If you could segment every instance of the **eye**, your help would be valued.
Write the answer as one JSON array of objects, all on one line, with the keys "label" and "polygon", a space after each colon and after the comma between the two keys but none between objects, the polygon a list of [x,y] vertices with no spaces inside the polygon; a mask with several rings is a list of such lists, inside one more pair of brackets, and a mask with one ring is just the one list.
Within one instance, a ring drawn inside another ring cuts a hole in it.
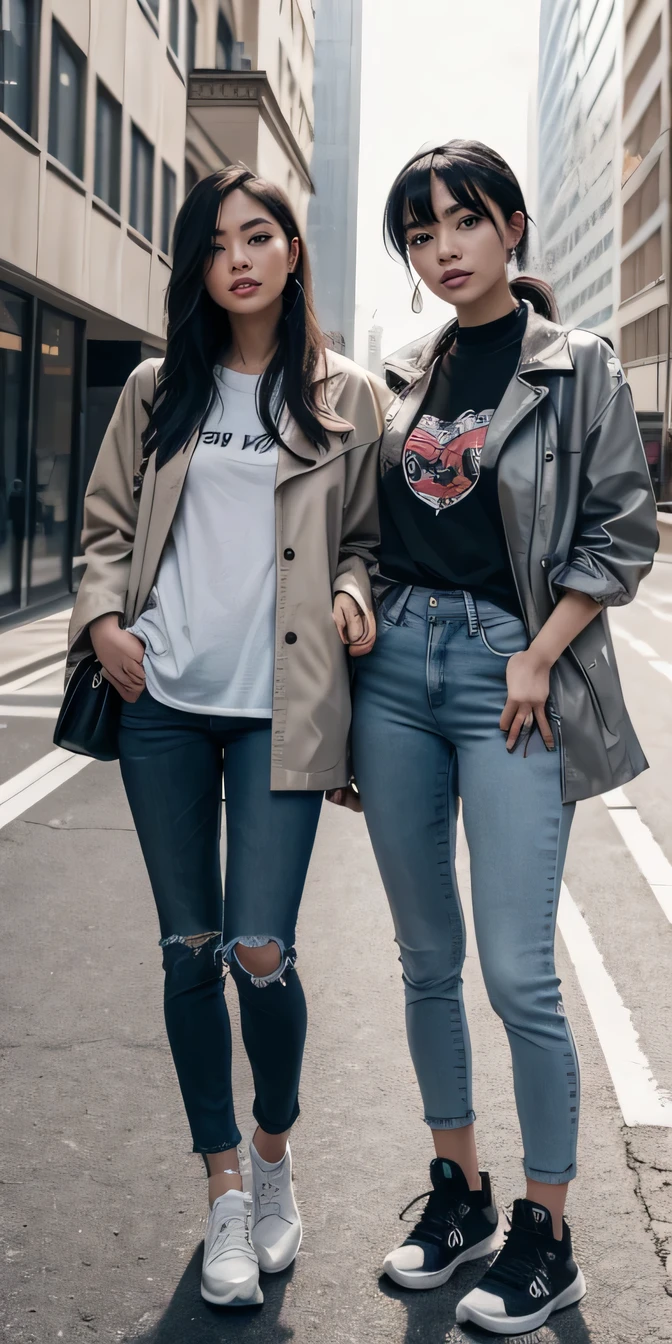
[{"label": "eye", "polygon": [[216,243],[212,245],[212,252],[213,256],[220,251],[224,252],[225,250],[224,246]]},{"label": "eye", "polygon": [[426,232],[421,232],[409,238],[408,243],[409,248],[414,247],[421,246],[429,240],[431,240],[431,235]]},{"label": "eye", "polygon": [[263,243],[269,240],[273,236],[266,233],[259,233],[252,236],[249,240],[250,244]]},{"label": "eye", "polygon": [[480,217],[474,215],[463,217],[458,227],[466,226],[469,232],[480,222]]}]

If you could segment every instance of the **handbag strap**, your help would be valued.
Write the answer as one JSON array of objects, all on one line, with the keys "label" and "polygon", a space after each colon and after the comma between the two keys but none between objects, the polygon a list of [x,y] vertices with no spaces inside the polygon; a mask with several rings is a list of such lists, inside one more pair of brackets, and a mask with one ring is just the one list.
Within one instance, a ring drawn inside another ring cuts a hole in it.
[{"label": "handbag strap", "polygon": [[[151,452],[146,449],[143,439],[144,433],[136,439],[134,461],[133,495],[138,500],[142,488],[142,484]],[[152,413],[157,390],[157,369],[155,364],[152,369],[153,375],[153,389],[151,402],[142,399],[142,405],[147,415],[147,422],[146,429]]]}]

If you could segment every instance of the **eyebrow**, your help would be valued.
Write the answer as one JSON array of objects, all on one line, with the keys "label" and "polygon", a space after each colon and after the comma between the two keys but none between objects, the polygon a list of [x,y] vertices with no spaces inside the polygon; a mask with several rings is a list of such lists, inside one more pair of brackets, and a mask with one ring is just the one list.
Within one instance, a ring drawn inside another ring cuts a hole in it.
[{"label": "eyebrow", "polygon": [[[443,217],[447,218],[454,214],[460,210],[465,209],[469,210],[472,207],[470,207],[458,203],[446,209],[443,213]],[[424,225],[414,221],[410,222],[404,226],[404,232],[407,232],[415,228],[425,228],[430,226],[428,225]],[[432,221],[435,223],[439,221]]]},{"label": "eyebrow", "polygon": [[[263,217],[258,217],[245,223],[240,226],[240,232],[245,231],[258,226],[259,225],[267,225],[272,228],[271,221]],[[217,229],[214,236],[218,237],[225,236],[227,230]]]}]

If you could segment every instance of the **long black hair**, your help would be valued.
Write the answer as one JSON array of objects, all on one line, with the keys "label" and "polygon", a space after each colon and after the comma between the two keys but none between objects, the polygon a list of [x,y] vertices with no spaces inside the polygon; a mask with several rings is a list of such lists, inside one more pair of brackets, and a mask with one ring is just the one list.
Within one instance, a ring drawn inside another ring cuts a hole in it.
[{"label": "long black hair", "polygon": [[230,166],[199,181],[186,198],[176,218],[173,242],[173,269],[167,292],[167,347],[148,424],[142,439],[145,458],[155,451],[157,471],[179,451],[205,419],[217,395],[213,369],[219,355],[232,339],[228,313],[208,295],[203,278],[213,258],[216,229],[222,200],[239,188],[264,206],[281,227],[289,243],[297,236],[300,244],[298,262],[283,292],[283,315],[279,324],[277,349],[261,377],[257,394],[259,416],[270,440],[282,444],[279,422],[284,406],[310,440],[325,449],[329,443],[314,400],[313,379],[325,344],[312,307],[312,283],[307,253],[289,201],[278,187],[260,178],[242,166]]},{"label": "long black hair", "polygon": [[[459,204],[481,217],[489,217],[501,238],[501,231],[487,201],[495,202],[508,222],[516,211],[522,213],[525,221],[521,239],[513,251],[519,270],[525,266],[528,246],[528,226],[531,221],[519,183],[511,168],[497,152],[478,141],[455,139],[437,147],[421,150],[408,161],[396,178],[388,195],[384,216],[384,238],[388,252],[401,258],[410,276],[411,272],[406,232],[409,216],[412,222],[427,227],[436,222],[431,197],[432,172],[444,183]],[[509,281],[511,290],[518,298],[529,300],[535,310],[548,319],[557,322],[559,315],[552,288],[545,282],[523,274]]]}]

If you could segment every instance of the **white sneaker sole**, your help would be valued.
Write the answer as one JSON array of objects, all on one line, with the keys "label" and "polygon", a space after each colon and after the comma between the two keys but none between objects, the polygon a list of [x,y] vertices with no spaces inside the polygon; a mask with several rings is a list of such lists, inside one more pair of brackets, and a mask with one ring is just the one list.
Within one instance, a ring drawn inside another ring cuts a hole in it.
[{"label": "white sneaker sole", "polygon": [[422,1270],[406,1271],[398,1269],[386,1258],[383,1265],[383,1272],[400,1286],[416,1290],[428,1290],[442,1286],[449,1281],[455,1271],[461,1264],[482,1258],[501,1248],[504,1239],[503,1230],[499,1223],[491,1236],[471,1247],[458,1256],[444,1269],[431,1273],[426,1273]]},{"label": "white sneaker sole", "polygon": [[538,1312],[522,1317],[493,1318],[478,1310],[458,1304],[456,1311],[456,1320],[459,1325],[470,1322],[493,1333],[502,1335],[523,1334],[540,1328],[552,1313],[576,1303],[583,1298],[587,1290],[582,1270],[578,1269],[575,1280],[559,1295]]},{"label": "white sneaker sole", "polygon": [[263,1293],[257,1281],[250,1281],[250,1285],[235,1285],[228,1292],[218,1293],[213,1293],[201,1283],[201,1294],[204,1300],[214,1305],[234,1308],[254,1306],[263,1304],[264,1298]]}]

